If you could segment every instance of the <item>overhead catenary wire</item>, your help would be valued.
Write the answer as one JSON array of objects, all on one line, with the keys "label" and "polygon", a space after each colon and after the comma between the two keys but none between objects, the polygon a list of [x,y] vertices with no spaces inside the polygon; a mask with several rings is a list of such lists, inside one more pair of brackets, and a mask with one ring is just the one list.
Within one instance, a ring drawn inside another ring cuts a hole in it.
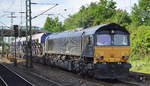
[{"label": "overhead catenary wire", "polygon": [[[3,11],[3,14],[0,16],[0,18],[2,18],[5,17],[5,15],[10,15],[8,13],[11,13],[12,14],[12,13],[14,14],[14,13],[20,13],[20,12],[13,12],[13,9],[17,1],[18,2],[17,0],[12,0],[11,3],[9,3],[9,6],[8,5],[6,9],[2,9],[6,11]],[[17,16],[13,16],[13,18]],[[21,3],[22,6],[22,3]],[[22,1],[21,1],[22,2]],[[16,7],[15,7],[16,8]],[[22,9],[22,8],[21,9]],[[12,10],[12,11],[11,10]],[[4,14],[5,13],[5,14]],[[6,14],[7,13],[7,14]],[[11,16],[10,17],[11,17]],[[3,25],[4,25],[4,24]],[[5,25],[6,25],[6,24]]]},{"label": "overhead catenary wire", "polygon": [[[57,4],[53,5],[55,6],[49,8],[43,12],[31,18],[34,19],[42,15],[52,9],[56,7],[57,6],[59,5]],[[22,22],[22,25],[25,23],[27,22]],[[19,25],[20,25],[20,24],[19,23]]]},{"label": "overhead catenary wire", "polygon": [[5,26],[10,29],[10,27],[6,25],[6,24],[1,21],[0,20],[0,24],[4,25]]},{"label": "overhead catenary wire", "polygon": [[59,13],[55,14],[44,14],[42,15],[46,15],[50,16],[53,15],[51,16],[55,15],[59,16],[63,18],[67,18],[65,17]]},{"label": "overhead catenary wire", "polygon": [[[39,5],[37,4],[42,5],[53,5],[55,6],[51,7],[45,11],[41,13],[36,16],[35,16],[31,19],[34,19],[40,16],[50,10],[57,6],[59,4],[51,3],[32,3],[30,4],[34,4]],[[7,10],[11,8],[12,8],[12,7],[16,1],[17,0],[14,0],[11,4],[7,9],[5,12],[6,13],[11,13]],[[16,13],[20,13],[21,15],[25,12],[22,12],[22,0],[20,0],[21,4],[20,3],[21,7],[21,12],[13,12]],[[19,25],[23,25],[24,23],[23,19],[20,19],[20,21]],[[1,18],[5,16],[5,15],[9,15],[7,14],[2,14],[0,17]],[[7,24],[2,24],[5,25]],[[20,16],[20,18],[21,18],[21,17]]]},{"label": "overhead catenary wire", "polygon": [[6,15],[10,15],[8,14],[4,14],[0,16],[0,20],[3,16],[4,18]]},{"label": "overhead catenary wire", "polygon": [[[7,1],[8,0],[4,0],[4,1],[0,3],[2,4],[4,5],[2,5],[1,6],[2,9],[0,9],[1,10],[4,10],[5,7],[5,10],[10,10],[8,9],[13,8],[11,7],[15,5],[13,4],[17,1],[15,0],[11,2],[10,1],[10,0]],[[6,5],[3,4],[4,3],[8,2],[6,3],[8,4],[10,5]],[[10,3],[8,3],[9,1]]]},{"label": "overhead catenary wire", "polygon": [[33,2],[30,4],[39,5],[56,5],[56,3],[37,3]]},{"label": "overhead catenary wire", "polygon": [[55,6],[49,8],[43,12],[38,15],[33,17],[32,19],[34,19],[42,15],[52,9],[56,7],[57,6],[59,5],[57,4],[53,5]]},{"label": "overhead catenary wire", "polygon": [[[8,8],[4,9],[7,10],[8,10],[13,7],[15,2],[17,1],[15,0],[11,2]],[[4,13],[7,12],[9,11],[3,11]],[[4,15],[6,14],[2,14]]]}]

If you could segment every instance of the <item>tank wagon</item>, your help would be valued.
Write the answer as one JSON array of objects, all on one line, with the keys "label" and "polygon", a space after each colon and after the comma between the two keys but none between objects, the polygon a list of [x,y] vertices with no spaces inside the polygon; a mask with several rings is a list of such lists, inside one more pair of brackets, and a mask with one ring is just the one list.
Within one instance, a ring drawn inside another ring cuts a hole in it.
[{"label": "tank wagon", "polygon": [[128,31],[124,28],[119,25],[114,23],[109,23],[111,24],[106,24],[90,27],[88,28],[71,30],[58,33],[54,33],[48,36],[45,41],[45,52],[44,50],[45,55],[43,56],[44,62],[45,63],[47,64],[56,66],[71,71],[85,75],[93,76],[97,78],[105,79],[109,79],[124,78],[128,76],[129,70],[131,66],[128,62],[130,46],[130,35]]},{"label": "tank wagon", "polygon": [[[40,33],[32,35],[32,55],[34,59],[34,61],[44,61],[39,57],[42,57],[44,54],[44,45],[46,37],[52,33],[47,32],[45,33]],[[16,45],[14,40],[11,45],[11,52],[13,56],[15,52],[14,50],[15,50],[16,47],[17,58],[18,57],[22,58],[25,57],[25,54],[26,56],[28,52],[26,51],[29,51],[28,41],[26,41],[26,37],[21,37],[16,39]],[[29,35],[27,39],[29,40]]]},{"label": "tank wagon", "polygon": [[25,47],[24,44],[25,40],[26,42],[26,38],[24,37],[20,37],[22,38],[17,38],[16,40],[16,44],[14,40],[10,46],[11,57],[12,59],[15,55],[15,47],[16,49],[16,53],[17,57],[22,58],[24,55],[24,50],[25,52],[24,47]]}]

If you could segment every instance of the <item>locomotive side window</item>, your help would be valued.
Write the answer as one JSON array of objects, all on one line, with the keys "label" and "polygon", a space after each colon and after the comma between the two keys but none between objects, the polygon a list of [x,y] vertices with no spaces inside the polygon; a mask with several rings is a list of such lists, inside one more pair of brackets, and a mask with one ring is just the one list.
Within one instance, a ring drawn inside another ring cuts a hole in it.
[{"label": "locomotive side window", "polygon": [[107,34],[100,34],[102,35],[97,35],[97,45],[111,45],[111,35]]},{"label": "locomotive side window", "polygon": [[116,34],[114,36],[114,45],[128,45],[128,35],[124,35]]}]

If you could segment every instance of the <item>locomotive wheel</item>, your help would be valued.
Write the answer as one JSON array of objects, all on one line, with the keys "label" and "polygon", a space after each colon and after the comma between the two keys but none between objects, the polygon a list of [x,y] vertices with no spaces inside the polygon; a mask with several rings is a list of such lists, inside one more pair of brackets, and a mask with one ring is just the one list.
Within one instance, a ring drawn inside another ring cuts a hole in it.
[{"label": "locomotive wheel", "polygon": [[93,77],[94,75],[94,70],[88,70],[88,75],[89,77]]},{"label": "locomotive wheel", "polygon": [[44,62],[42,62],[45,66],[46,64],[46,59],[44,55],[42,61]]}]

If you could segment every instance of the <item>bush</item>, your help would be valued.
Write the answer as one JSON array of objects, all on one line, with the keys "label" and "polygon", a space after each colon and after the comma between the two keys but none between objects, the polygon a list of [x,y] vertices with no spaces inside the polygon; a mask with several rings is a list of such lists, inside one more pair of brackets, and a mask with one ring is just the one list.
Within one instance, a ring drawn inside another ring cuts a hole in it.
[{"label": "bush", "polygon": [[132,29],[130,39],[131,37],[131,53],[130,56],[131,54],[131,59],[140,59],[142,57],[150,57],[150,26],[141,26],[137,27],[134,27],[134,29]]}]

